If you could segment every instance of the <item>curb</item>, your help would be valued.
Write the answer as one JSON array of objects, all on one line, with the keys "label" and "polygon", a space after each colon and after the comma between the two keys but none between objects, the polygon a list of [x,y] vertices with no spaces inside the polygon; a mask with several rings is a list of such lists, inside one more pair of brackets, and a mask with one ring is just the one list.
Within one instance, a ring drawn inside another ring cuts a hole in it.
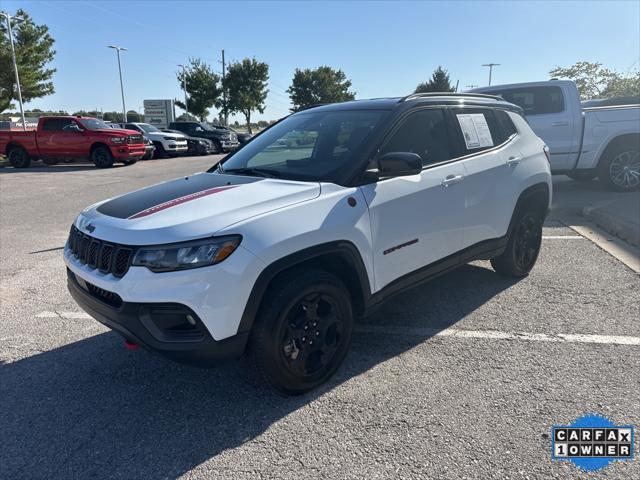
[{"label": "curb", "polygon": [[597,225],[609,233],[618,237],[632,245],[640,248],[640,225],[619,218],[609,213],[598,207],[589,206],[582,209],[582,215],[592,221]]}]

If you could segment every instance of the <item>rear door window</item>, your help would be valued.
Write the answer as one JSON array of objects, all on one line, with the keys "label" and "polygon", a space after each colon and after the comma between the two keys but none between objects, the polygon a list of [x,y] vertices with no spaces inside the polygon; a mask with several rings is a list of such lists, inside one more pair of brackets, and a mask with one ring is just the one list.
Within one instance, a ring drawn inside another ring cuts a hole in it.
[{"label": "rear door window", "polygon": [[499,95],[507,101],[523,108],[525,115],[534,115],[556,113],[564,111],[564,97],[561,88],[556,86],[541,86],[525,88],[511,89],[500,91],[491,91],[490,94]]},{"label": "rear door window", "polygon": [[492,148],[504,142],[507,138],[503,133],[494,114],[493,110],[484,108],[462,108],[460,109],[453,109],[453,115],[455,122],[457,133],[459,137],[463,155],[474,153]]}]

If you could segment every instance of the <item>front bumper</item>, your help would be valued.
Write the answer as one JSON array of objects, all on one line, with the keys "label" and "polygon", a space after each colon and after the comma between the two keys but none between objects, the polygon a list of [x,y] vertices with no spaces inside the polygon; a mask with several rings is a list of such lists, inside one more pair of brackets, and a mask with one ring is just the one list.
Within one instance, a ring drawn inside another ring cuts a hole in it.
[{"label": "front bumper", "polygon": [[[67,269],[68,288],[71,295],[81,308],[101,323],[122,335],[126,339],[178,362],[202,366],[212,365],[224,360],[239,357],[244,351],[249,333],[245,332],[219,341],[214,340],[195,313],[187,306],[174,303],[146,303],[124,302],[115,294],[100,289],[76,276],[71,270]],[[194,325],[187,324],[190,328],[185,330],[178,328],[171,331],[162,327],[166,325],[166,317],[170,320],[188,316],[194,321]]]},{"label": "front bumper", "polygon": [[222,141],[221,144],[223,150],[233,150],[239,147],[240,145],[241,144],[237,141],[234,142],[230,141]]},{"label": "front bumper", "polygon": [[142,157],[146,153],[146,148],[144,144],[137,145],[114,145],[110,147],[111,152],[115,160],[121,160],[138,159]]}]

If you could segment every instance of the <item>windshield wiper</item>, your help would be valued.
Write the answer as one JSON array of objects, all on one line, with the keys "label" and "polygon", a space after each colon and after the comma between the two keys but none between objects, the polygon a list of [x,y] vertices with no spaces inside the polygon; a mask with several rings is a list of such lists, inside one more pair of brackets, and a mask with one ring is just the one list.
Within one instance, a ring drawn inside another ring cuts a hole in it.
[{"label": "windshield wiper", "polygon": [[281,176],[281,173],[279,171],[275,170],[260,168],[247,168],[225,169],[221,166],[220,169],[221,173],[248,175],[259,176],[269,178],[276,178]]}]

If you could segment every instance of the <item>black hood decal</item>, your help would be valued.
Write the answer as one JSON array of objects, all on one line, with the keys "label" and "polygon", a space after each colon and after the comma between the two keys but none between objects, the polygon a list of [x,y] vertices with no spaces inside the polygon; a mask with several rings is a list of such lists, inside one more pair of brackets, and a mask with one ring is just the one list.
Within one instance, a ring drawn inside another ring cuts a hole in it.
[{"label": "black hood decal", "polygon": [[[118,218],[134,218],[147,215],[138,215],[142,212],[153,212],[155,207],[167,205],[171,206],[172,201],[185,198],[192,199],[200,198],[199,192],[203,192],[221,187],[237,186],[264,180],[264,178],[207,173],[175,180],[129,193],[100,205],[96,210],[102,214]],[[185,203],[179,201],[174,204]],[[223,191],[224,187],[217,190]],[[158,208],[158,212],[164,208]]]}]

